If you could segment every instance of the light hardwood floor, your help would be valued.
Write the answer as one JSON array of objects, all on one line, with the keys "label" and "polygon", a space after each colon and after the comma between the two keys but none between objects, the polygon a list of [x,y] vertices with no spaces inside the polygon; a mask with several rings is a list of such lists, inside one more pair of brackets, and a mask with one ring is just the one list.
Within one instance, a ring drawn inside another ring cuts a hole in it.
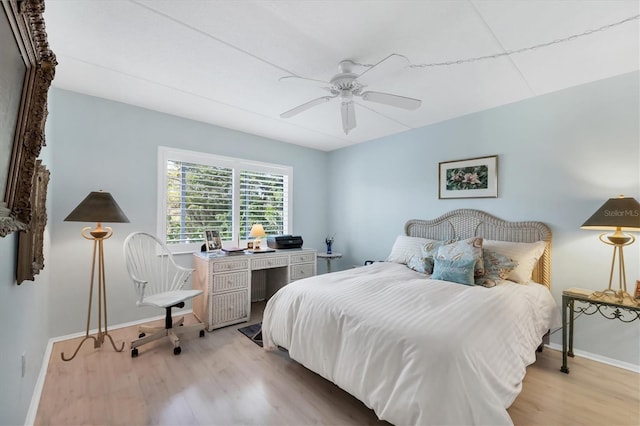
[{"label": "light hardwood floor", "polygon": [[[141,347],[139,358],[131,358],[127,343],[124,353],[115,353],[109,344],[95,351],[88,341],[75,359],[69,362],[61,361],[59,352],[72,353],[80,339],[75,339],[54,344],[35,424],[40,425],[85,425],[89,424],[134,425],[154,424],[171,425],[303,425],[343,425],[388,424],[378,420],[373,412],[352,396],[293,361],[282,351],[266,352],[236,330],[248,324],[240,324],[209,333],[203,338],[183,338],[181,355],[174,356],[170,342],[163,340]],[[640,375],[580,358],[570,359],[571,374],[560,373],[561,353],[546,348],[528,369],[522,392],[508,411],[516,425],[640,425]],[[110,331],[117,343],[123,341],[128,342],[137,336],[136,327]],[[253,304],[252,322],[261,320],[263,304]],[[187,317],[187,323],[195,319]]]}]

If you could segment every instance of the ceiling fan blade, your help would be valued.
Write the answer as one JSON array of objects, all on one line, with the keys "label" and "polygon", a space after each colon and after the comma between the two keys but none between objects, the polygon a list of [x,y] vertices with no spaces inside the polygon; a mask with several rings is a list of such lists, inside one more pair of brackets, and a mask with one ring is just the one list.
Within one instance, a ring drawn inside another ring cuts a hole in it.
[{"label": "ceiling fan blade", "polygon": [[363,100],[389,105],[410,110],[415,110],[421,106],[421,100],[402,96],[379,92],[368,91],[362,93],[361,96]]},{"label": "ceiling fan blade", "polygon": [[409,65],[409,60],[404,56],[397,54],[392,54],[362,73],[356,80],[362,85],[367,86],[375,81],[385,76],[393,73],[399,71]]},{"label": "ceiling fan blade", "polygon": [[279,79],[280,82],[296,84],[296,85],[303,86],[320,87],[326,89],[330,89],[332,85],[330,82],[323,81],[295,76],[286,76]]},{"label": "ceiling fan blade", "polygon": [[282,118],[289,118],[305,111],[313,107],[329,101],[335,97],[332,96],[327,96],[318,98],[298,106],[279,115]]},{"label": "ceiling fan blade", "polygon": [[341,110],[342,122],[344,132],[348,135],[349,131],[356,127],[356,121],[354,103],[351,101],[343,101],[341,106]]}]

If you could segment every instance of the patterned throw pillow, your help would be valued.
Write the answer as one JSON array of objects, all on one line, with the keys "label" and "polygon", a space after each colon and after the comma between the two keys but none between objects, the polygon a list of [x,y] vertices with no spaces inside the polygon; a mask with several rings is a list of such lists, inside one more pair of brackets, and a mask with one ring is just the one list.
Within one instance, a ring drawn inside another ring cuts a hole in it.
[{"label": "patterned throw pillow", "polygon": [[503,255],[517,262],[518,266],[509,273],[507,279],[523,284],[530,283],[532,276],[532,272],[536,264],[542,255],[546,247],[546,242],[540,241],[529,243],[521,243],[490,240],[484,240],[483,248],[491,250]]},{"label": "patterned throw pillow", "polygon": [[421,246],[421,253],[425,268],[425,273],[430,274],[433,272],[434,264],[434,260],[437,254],[440,247],[444,246],[453,242],[453,240],[437,241],[439,240],[432,240],[425,243]]},{"label": "patterned throw pillow", "polygon": [[433,270],[433,257],[428,257],[426,258],[418,255],[414,255],[407,264],[407,267],[417,272],[425,274],[431,274]]},{"label": "patterned throw pillow", "polygon": [[474,285],[474,266],[476,262],[473,258],[465,258],[457,260],[452,260],[436,258],[434,262],[434,267],[432,279],[436,279],[458,283],[466,285]]},{"label": "patterned throw pillow", "polygon": [[448,240],[442,241],[425,239],[420,246],[421,255],[413,255],[407,264],[409,268],[418,272],[426,274],[433,274],[434,259],[437,254],[439,247],[452,243],[454,240]]},{"label": "patterned throw pillow", "polygon": [[471,259],[475,261],[474,272],[474,276],[477,278],[484,276],[484,264],[482,254],[483,239],[479,237],[473,237],[468,239],[454,242],[443,246],[438,249],[436,258],[439,259],[452,260]]},{"label": "patterned throw pillow", "polygon": [[483,249],[483,258],[485,273],[483,277],[479,277],[475,279],[475,284],[487,287],[493,287],[503,280],[507,279],[510,272],[518,266],[518,262],[515,261],[506,256],[491,250]]}]

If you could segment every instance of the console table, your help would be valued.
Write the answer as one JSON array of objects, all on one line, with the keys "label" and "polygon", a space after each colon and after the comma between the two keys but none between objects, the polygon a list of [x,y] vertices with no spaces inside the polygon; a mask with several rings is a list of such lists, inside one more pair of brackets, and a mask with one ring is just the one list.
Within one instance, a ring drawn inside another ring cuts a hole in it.
[{"label": "console table", "polygon": [[198,252],[193,254],[194,263],[193,288],[203,290],[203,294],[193,299],[193,312],[205,325],[207,331],[250,320],[251,301],[266,300],[280,288],[294,280],[316,275],[316,251],[312,249],[290,249],[264,253],[252,253],[233,254]]},{"label": "console table", "polygon": [[567,365],[567,356],[574,357],[573,348],[574,313],[578,313],[588,315],[599,313],[605,318],[610,319],[617,319],[625,323],[632,322],[640,318],[640,305],[635,305],[619,302],[612,298],[607,297],[602,299],[594,298],[591,294],[592,290],[572,289],[563,290],[562,301],[562,324],[563,363],[560,370],[565,373],[569,374],[569,369]]}]

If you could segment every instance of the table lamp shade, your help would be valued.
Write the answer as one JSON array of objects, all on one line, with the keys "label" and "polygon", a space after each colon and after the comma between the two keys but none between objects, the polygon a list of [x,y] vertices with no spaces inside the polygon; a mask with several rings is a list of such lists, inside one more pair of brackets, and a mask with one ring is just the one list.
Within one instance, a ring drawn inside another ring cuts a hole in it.
[{"label": "table lamp shade", "polygon": [[250,237],[259,238],[266,236],[265,230],[261,224],[253,224],[253,225],[250,231]]},{"label": "table lamp shade", "polygon": [[128,219],[110,193],[101,191],[92,191],[63,221],[96,222],[123,223],[129,223]]},{"label": "table lamp shade", "polygon": [[611,198],[604,203],[581,227],[583,229],[606,230],[640,231],[640,203],[632,197],[625,197],[621,196],[617,198]]}]

